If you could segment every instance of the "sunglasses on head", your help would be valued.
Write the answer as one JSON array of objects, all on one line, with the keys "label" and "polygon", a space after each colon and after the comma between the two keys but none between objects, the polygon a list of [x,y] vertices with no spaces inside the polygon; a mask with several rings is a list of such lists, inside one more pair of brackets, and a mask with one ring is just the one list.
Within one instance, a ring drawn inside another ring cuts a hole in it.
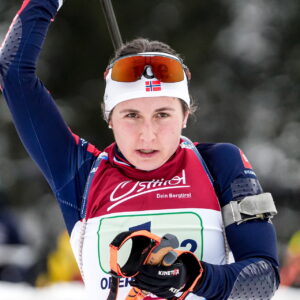
[{"label": "sunglasses on head", "polygon": [[110,69],[112,69],[111,76],[112,80],[120,82],[134,82],[140,79],[144,75],[146,78],[148,70],[148,67],[150,67],[154,77],[158,80],[165,83],[170,83],[179,82],[184,80],[184,72],[188,80],[192,79],[191,78],[191,74],[187,66],[184,65],[182,60],[175,56],[163,53],[148,52],[125,56],[117,59],[110,64],[105,71],[104,75],[105,79]]}]

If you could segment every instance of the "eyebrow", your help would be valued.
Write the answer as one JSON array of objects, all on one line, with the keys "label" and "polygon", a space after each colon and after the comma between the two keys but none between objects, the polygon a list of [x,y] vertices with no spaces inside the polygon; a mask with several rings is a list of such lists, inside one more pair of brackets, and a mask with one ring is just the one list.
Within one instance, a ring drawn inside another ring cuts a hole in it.
[{"label": "eyebrow", "polygon": [[[171,107],[162,107],[157,109],[153,112],[169,111],[175,111],[175,109]],[[120,113],[138,113],[141,111],[134,109],[123,109],[125,110],[121,110]]]}]

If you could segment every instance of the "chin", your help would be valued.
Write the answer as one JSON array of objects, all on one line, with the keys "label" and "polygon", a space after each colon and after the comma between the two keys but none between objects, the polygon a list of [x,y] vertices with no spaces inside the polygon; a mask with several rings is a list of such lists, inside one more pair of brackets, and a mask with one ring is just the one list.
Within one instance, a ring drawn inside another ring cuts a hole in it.
[{"label": "chin", "polygon": [[140,166],[136,166],[136,169],[144,171],[149,171],[147,172],[152,171],[158,168],[159,167],[150,167]]},{"label": "chin", "polygon": [[159,164],[155,164],[151,163],[153,164],[145,163],[138,163],[134,166],[138,169],[144,171],[152,171],[156,169],[157,169],[163,165],[163,163]]}]

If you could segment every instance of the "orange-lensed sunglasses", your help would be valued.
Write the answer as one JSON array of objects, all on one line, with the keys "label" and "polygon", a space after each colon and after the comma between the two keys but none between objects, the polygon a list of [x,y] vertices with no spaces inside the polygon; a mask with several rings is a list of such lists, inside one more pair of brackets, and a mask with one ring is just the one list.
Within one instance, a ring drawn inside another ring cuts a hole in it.
[{"label": "orange-lensed sunglasses", "polygon": [[134,82],[140,79],[144,73],[147,66],[151,66],[152,72],[155,78],[162,82],[166,83],[170,83],[179,82],[184,80],[184,72],[188,80],[192,79],[191,78],[191,74],[187,66],[184,65],[181,59],[171,55],[166,54],[146,53],[140,53],[138,54],[130,55],[119,58],[112,62],[107,68],[104,75],[105,79],[110,69],[112,69],[111,77],[113,81],[124,82]]}]

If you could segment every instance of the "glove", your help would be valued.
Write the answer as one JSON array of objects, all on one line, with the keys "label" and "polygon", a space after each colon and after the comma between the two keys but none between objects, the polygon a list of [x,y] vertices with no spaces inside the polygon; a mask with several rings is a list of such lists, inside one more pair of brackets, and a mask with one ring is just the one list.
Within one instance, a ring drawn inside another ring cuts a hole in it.
[{"label": "glove", "polygon": [[184,289],[188,280],[187,268],[185,264],[179,258],[174,264],[170,266],[154,265],[142,265],[139,269],[139,273],[130,283],[130,285],[151,293],[159,297],[164,298],[171,298]]},{"label": "glove", "polygon": [[174,297],[178,292],[182,292],[178,299],[179,300],[185,299],[188,294],[193,291],[196,286],[200,281],[204,270],[201,263],[193,253],[186,251],[175,250],[179,255],[176,261],[171,266],[153,265],[144,264],[139,267],[139,272],[130,283],[131,285],[140,289],[140,290],[149,292],[159,297],[173,300],[178,298]]}]

